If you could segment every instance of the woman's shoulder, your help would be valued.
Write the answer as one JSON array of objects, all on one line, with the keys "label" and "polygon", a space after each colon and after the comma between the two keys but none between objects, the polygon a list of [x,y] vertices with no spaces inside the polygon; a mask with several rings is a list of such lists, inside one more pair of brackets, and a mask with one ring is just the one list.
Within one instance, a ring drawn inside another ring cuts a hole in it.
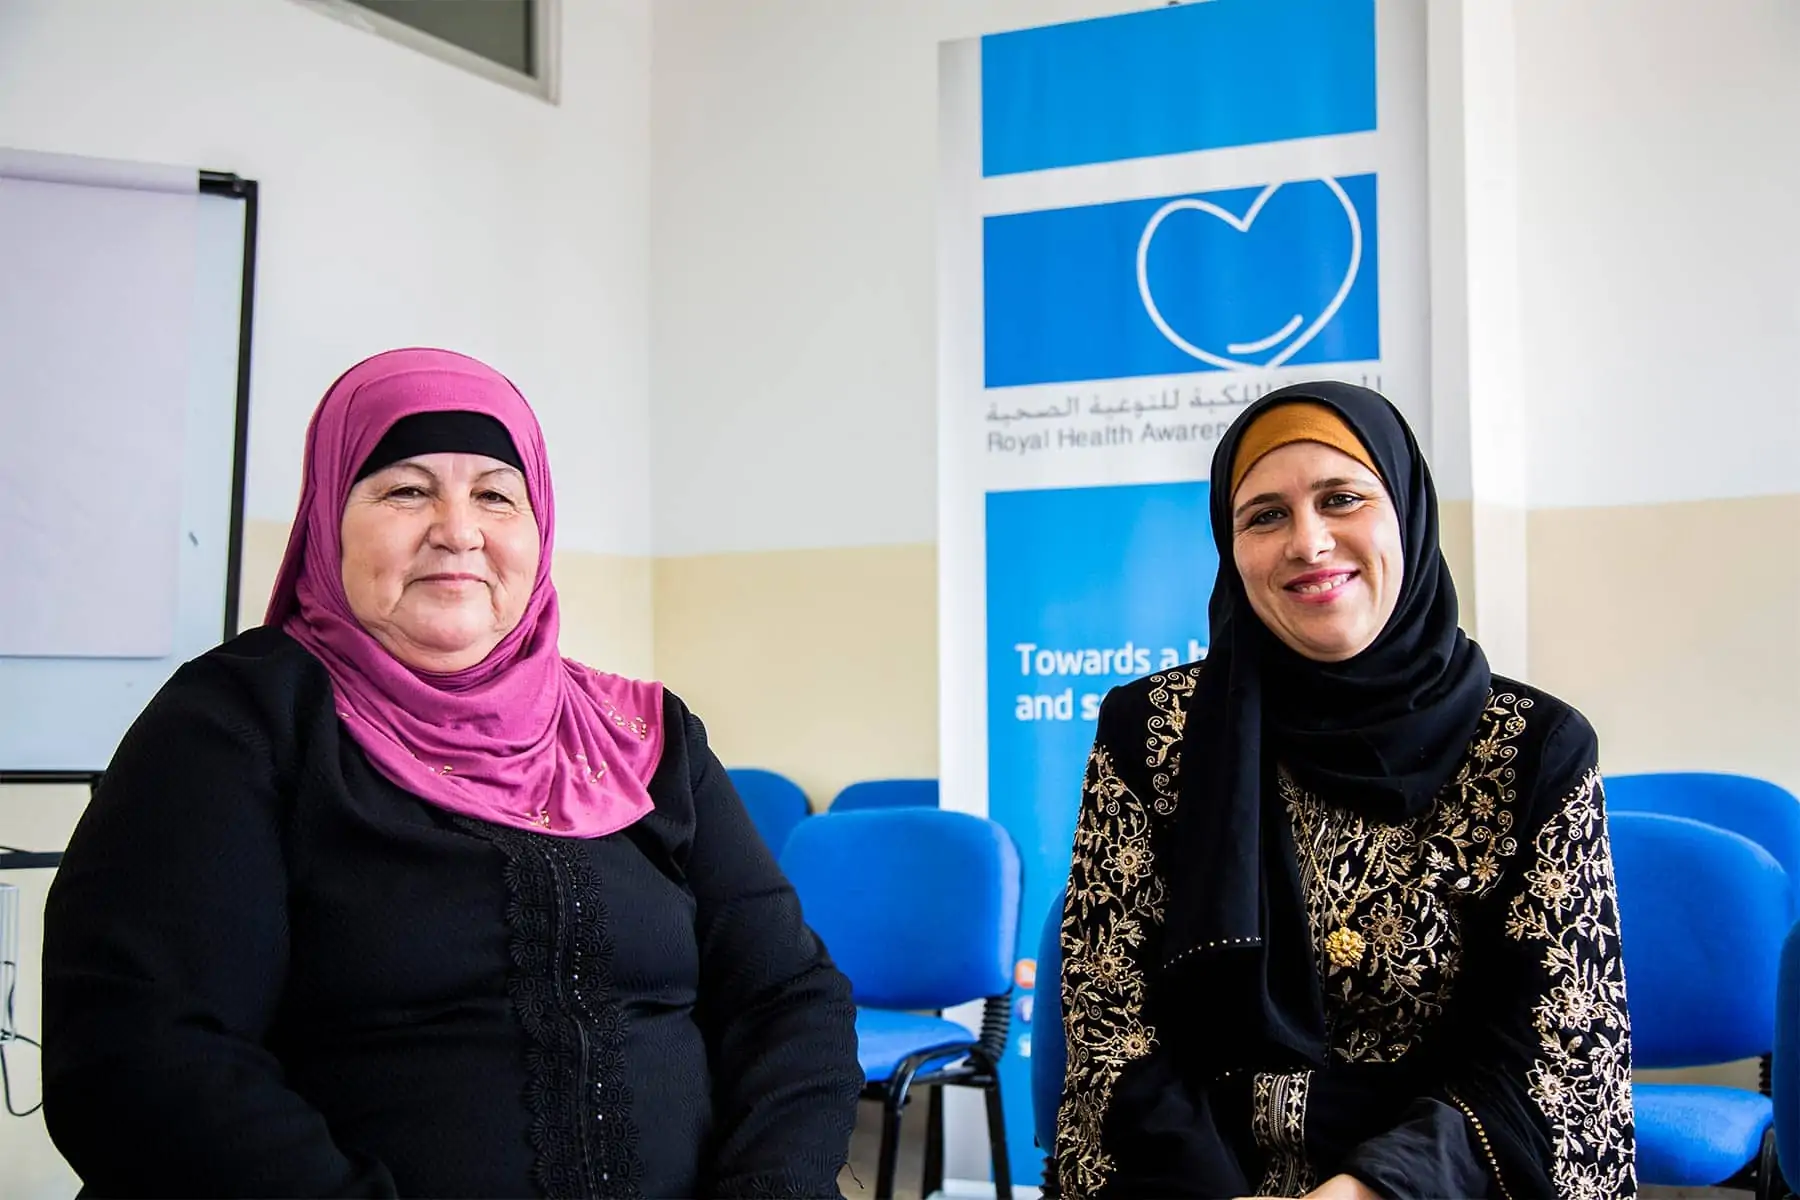
[{"label": "woman's shoulder", "polygon": [[1491,684],[1490,710],[1522,723],[1526,731],[1536,740],[1556,739],[1598,741],[1590,721],[1573,705],[1548,691],[1509,677],[1494,675]]},{"label": "woman's shoulder", "polygon": [[243,633],[181,665],[153,696],[122,739],[107,768],[108,780],[155,780],[171,770],[214,770],[233,777],[282,767],[308,739],[307,732],[335,719],[336,709],[330,680],[321,664],[285,632],[261,627]]},{"label": "woman's shoulder", "polygon": [[226,724],[249,723],[262,726],[295,720],[303,711],[332,705],[330,681],[322,664],[290,635],[277,627],[259,626],[243,632],[182,665],[161,688],[144,715],[152,720],[159,714],[185,719],[200,712]]},{"label": "woman's shoulder", "polygon": [[1102,734],[1111,726],[1131,727],[1160,717],[1180,716],[1184,717],[1204,665],[1204,659],[1171,667],[1114,687],[1106,695],[1100,704],[1099,719]]},{"label": "woman's shoulder", "polygon": [[1528,782],[1541,787],[1571,787],[1597,765],[1599,745],[1595,728],[1575,706],[1543,689],[1497,674],[1492,681],[1489,703],[1471,750],[1478,756],[1500,752]]},{"label": "woman's shoulder", "polygon": [[684,796],[690,795],[698,777],[706,771],[711,752],[705,724],[674,690],[657,683],[661,710],[661,752],[650,782],[651,797],[662,806],[671,788]]},{"label": "woman's shoulder", "polygon": [[298,687],[309,679],[324,676],[324,667],[308,650],[283,629],[273,626],[257,626],[245,630],[183,665],[170,680],[170,685],[195,686],[218,686],[229,681],[241,687],[260,690]]},{"label": "woman's shoulder", "polygon": [[1168,668],[1114,687],[1106,694],[1098,709],[1094,741],[1095,761],[1129,787],[1142,790],[1170,784],[1182,758],[1181,751],[1187,716],[1203,667],[1199,661]]}]

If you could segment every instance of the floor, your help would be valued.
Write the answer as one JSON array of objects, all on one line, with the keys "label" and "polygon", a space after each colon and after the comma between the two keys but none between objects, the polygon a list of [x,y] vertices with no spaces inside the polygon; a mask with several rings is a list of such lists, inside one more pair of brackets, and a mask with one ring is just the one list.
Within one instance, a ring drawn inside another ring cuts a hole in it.
[{"label": "floor", "polygon": [[[873,1200],[880,1137],[878,1105],[865,1101],[859,1108],[859,1122],[853,1137],[849,1164],[840,1176],[840,1191],[849,1200]],[[923,1162],[925,1110],[922,1104],[910,1111],[904,1124],[897,1171],[896,1200],[924,1200],[919,1193]],[[1686,1189],[1646,1187],[1640,1191],[1641,1200],[1748,1200],[1750,1193],[1711,1188]],[[1015,1194],[1030,1195],[1019,1188]]]}]

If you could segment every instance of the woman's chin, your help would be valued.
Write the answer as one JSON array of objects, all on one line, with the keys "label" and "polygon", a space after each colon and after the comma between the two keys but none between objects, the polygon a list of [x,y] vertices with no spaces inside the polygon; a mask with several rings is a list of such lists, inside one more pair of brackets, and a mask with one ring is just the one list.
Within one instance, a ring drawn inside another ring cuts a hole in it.
[{"label": "woman's chin", "polygon": [[406,631],[401,645],[389,647],[401,661],[420,669],[440,672],[460,670],[480,663],[497,643],[489,631],[475,631],[453,627],[429,627]]},{"label": "woman's chin", "polygon": [[1333,663],[1346,661],[1361,653],[1374,639],[1365,636],[1360,623],[1340,621],[1302,623],[1283,639],[1296,652],[1313,661]]}]

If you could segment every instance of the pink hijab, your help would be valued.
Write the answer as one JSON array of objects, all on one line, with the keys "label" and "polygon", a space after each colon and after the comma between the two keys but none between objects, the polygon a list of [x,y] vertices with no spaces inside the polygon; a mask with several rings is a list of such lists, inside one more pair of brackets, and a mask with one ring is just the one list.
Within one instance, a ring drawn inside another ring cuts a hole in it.
[{"label": "pink hijab", "polygon": [[[351,368],[328,390],[308,426],[302,498],[264,623],[282,627],[323,663],[333,683],[340,719],[380,773],[406,790],[446,810],[530,831],[574,838],[602,837],[635,822],[654,807],[646,786],[660,759],[664,738],[661,685],[601,673],[558,654],[558,600],[550,577],[554,524],[552,489],[542,431],[524,398],[505,377],[475,359],[439,349],[402,349],[377,355]],[[520,622],[479,665],[451,674],[417,672],[390,655],[354,618],[342,587],[340,532],[342,513],[358,469],[390,427],[403,417],[431,410],[487,413],[505,425],[519,454],[540,535],[540,559],[530,601]]]}]

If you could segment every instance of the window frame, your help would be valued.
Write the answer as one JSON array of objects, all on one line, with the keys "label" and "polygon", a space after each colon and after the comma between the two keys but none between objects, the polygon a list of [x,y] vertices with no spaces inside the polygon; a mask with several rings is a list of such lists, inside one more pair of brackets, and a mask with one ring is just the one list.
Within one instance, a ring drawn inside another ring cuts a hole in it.
[{"label": "window frame", "polygon": [[555,105],[560,104],[560,59],[563,0],[526,0],[535,7],[532,16],[532,60],[537,69],[536,76],[522,73],[413,26],[348,0],[293,0],[304,7],[472,73]]}]

